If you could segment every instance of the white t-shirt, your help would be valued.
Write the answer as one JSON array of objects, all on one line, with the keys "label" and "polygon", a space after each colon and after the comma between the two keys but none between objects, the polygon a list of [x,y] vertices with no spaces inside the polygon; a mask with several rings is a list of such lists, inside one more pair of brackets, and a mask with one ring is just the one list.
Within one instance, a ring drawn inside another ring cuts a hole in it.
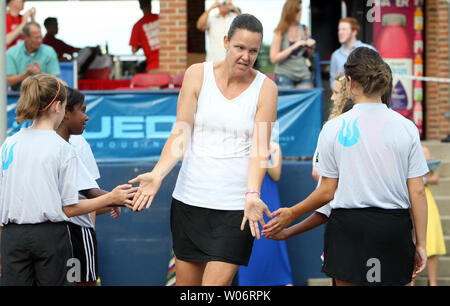
[{"label": "white t-shirt", "polygon": [[[78,166],[77,185],[79,191],[97,188],[98,189],[99,187],[96,181],[96,179],[100,177],[99,171],[93,154],[90,146],[83,136],[79,135],[72,135],[69,140],[70,143],[73,147],[77,155]],[[70,222],[80,226],[85,227],[94,228],[93,223],[91,218],[89,214],[78,216],[70,218]],[[79,199],[86,199],[80,192]]]},{"label": "white t-shirt", "polygon": [[317,154],[317,171],[320,176],[331,178],[339,178],[339,183],[333,200],[330,204],[332,208],[355,208],[376,207],[386,209],[406,209],[410,207],[409,195],[407,187],[407,179],[424,176],[429,170],[422,149],[417,128],[413,123],[396,112],[389,109],[382,103],[363,103],[354,105],[353,109],[327,122],[319,135]]},{"label": "white t-shirt", "polygon": [[206,61],[211,62],[224,60],[226,55],[226,51],[224,45],[224,36],[226,36],[233,20],[237,15],[233,12],[231,12],[224,17],[222,17],[218,14],[210,15],[207,20],[206,29],[209,41],[209,46],[206,58]]},{"label": "white t-shirt", "polygon": [[31,128],[24,128],[12,136],[7,138],[1,147],[2,161],[2,168],[0,178],[0,216],[1,226],[8,223],[25,224],[35,224],[49,221],[54,222],[66,221],[70,219],[64,214],[62,207],[78,203],[78,189],[76,185],[77,171],[77,161],[74,149],[54,131],[46,130],[38,130]]},{"label": "white t-shirt", "polygon": [[77,154],[81,159],[84,164],[91,174],[93,179],[96,180],[100,178],[100,175],[97,163],[94,156],[91,148],[89,144],[86,140],[82,135],[71,135],[69,142],[72,146],[73,145]]}]

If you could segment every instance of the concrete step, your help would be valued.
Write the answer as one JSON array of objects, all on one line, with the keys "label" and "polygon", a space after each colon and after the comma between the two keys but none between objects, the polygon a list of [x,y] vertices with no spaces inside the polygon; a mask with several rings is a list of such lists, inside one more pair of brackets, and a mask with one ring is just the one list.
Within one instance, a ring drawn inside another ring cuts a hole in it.
[{"label": "concrete step", "polygon": [[445,246],[446,244],[446,251],[448,253],[443,256],[450,256],[450,236],[444,236]]},{"label": "concrete step", "polygon": [[442,229],[445,237],[446,236],[450,236],[450,216],[442,216],[441,214],[441,221]]},{"label": "concrete step", "polygon": [[442,178],[450,177],[450,160],[441,160],[441,164],[437,169],[438,174],[439,172],[439,177]]},{"label": "concrete step", "polygon": [[435,196],[434,198],[436,202],[440,216],[450,216],[450,196]]},{"label": "concrete step", "polygon": [[[428,279],[427,277],[419,276],[416,278],[415,285],[416,286],[427,286]],[[438,277],[437,281],[439,286],[450,286],[450,277]]]},{"label": "concrete step", "polygon": [[330,286],[331,284],[330,278],[309,278],[307,281],[307,286]]},{"label": "concrete step", "polygon": [[441,196],[450,196],[450,177],[446,178],[440,178],[439,180],[439,184],[437,185],[429,185],[431,193],[432,193],[434,197]]},{"label": "concrete step", "polygon": [[450,143],[443,143],[439,141],[422,141],[422,145],[426,146],[430,151],[432,158],[437,158],[443,160],[450,160]]},{"label": "concrete step", "polygon": [[[441,256],[439,259],[438,273],[438,277],[449,278],[450,280],[450,257],[445,256]],[[427,277],[427,268],[426,268],[418,275],[421,277]]]}]

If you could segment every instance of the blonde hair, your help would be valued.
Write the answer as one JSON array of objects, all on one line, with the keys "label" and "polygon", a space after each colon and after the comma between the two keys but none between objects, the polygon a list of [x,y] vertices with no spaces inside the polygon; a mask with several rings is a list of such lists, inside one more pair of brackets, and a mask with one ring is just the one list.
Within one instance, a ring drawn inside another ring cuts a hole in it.
[{"label": "blonde hair", "polygon": [[27,120],[34,120],[49,110],[45,108],[49,107],[52,101],[58,101],[65,102],[67,96],[64,82],[55,76],[46,74],[39,74],[27,77],[22,83],[21,87],[21,91],[16,111],[16,120],[18,125]]},{"label": "blonde hair", "polygon": [[341,85],[338,95],[339,98],[335,102],[332,109],[330,114],[328,120],[330,120],[342,114],[343,109],[346,103],[349,98],[349,96],[347,92],[347,84],[345,74],[343,71],[336,76],[334,80],[340,83]]},{"label": "blonde hair", "polygon": [[298,8],[299,4],[301,7],[301,0],[287,0],[283,6],[281,18],[274,32],[279,34],[282,35],[287,31],[289,27],[292,23],[296,22],[296,16],[299,11]]}]

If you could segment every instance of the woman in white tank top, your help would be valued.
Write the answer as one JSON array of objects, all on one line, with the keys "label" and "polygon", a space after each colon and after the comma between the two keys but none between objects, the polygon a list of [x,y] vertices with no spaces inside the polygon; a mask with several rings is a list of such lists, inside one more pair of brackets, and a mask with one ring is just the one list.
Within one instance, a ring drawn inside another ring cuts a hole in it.
[{"label": "woman in white tank top", "polygon": [[187,68],[178,101],[176,124],[162,151],[160,159],[151,172],[142,174],[131,180],[132,184],[139,183],[139,189],[133,201],[133,211],[149,208],[164,178],[183,156],[183,161],[173,195],[171,211],[171,223],[173,246],[176,258],[177,285],[230,285],[239,265],[247,265],[255,236],[259,239],[259,223],[264,224],[263,211],[271,218],[271,213],[258,196],[267,165],[272,123],[276,121],[278,91],[275,83],[253,68],[262,42],[262,25],[253,15],[243,14],[235,18],[224,41],[226,56],[224,61],[195,64]]}]

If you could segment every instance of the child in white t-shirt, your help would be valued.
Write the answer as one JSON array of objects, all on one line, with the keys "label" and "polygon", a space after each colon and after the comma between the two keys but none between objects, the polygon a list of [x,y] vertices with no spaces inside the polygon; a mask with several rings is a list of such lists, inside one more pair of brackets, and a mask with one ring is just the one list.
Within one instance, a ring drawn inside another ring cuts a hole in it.
[{"label": "child in white t-shirt", "polygon": [[[322,271],[336,279],[337,285],[405,285],[410,283],[426,265],[426,240],[427,206],[422,177],[429,171],[422,152],[418,132],[413,123],[390,109],[382,102],[381,97],[392,80],[391,70],[377,52],[361,46],[351,53],[345,65],[345,72],[348,84],[348,92],[355,105],[352,110],[326,123],[320,135],[318,143],[317,170],[322,179],[320,186],[305,200],[290,208],[283,208],[273,213],[276,217],[264,226],[264,232],[270,235],[278,232],[294,221],[298,217],[318,208],[333,200],[330,204],[332,210],[325,233],[325,261]],[[411,233],[413,223],[416,240],[415,247]]]},{"label": "child in white t-shirt", "polygon": [[[108,192],[100,189],[95,180],[100,177],[97,165],[90,147],[86,140],[81,135],[89,118],[86,114],[86,105],[84,95],[78,90],[66,87],[67,93],[67,99],[66,112],[63,120],[56,131],[64,140],[70,143],[75,150],[77,156],[78,166],[77,185],[80,199],[89,199],[98,197],[107,194]],[[104,207],[87,214],[71,217],[68,224],[73,251],[73,257],[79,260],[81,271],[79,279],[75,279],[76,285],[87,285],[92,286],[96,285],[98,274],[97,240],[94,225],[94,216],[110,212],[112,217],[117,218],[120,214],[120,207]]]},{"label": "child in white t-shirt", "polygon": [[62,285],[67,284],[68,261],[72,254],[67,223],[69,217],[84,214],[103,207],[111,203],[122,205],[132,203],[129,199],[134,194],[130,185],[122,185],[106,195],[95,199],[78,201],[77,174],[77,159],[73,148],[58,135],[55,131],[65,115],[66,97],[65,87],[61,80],[53,76],[41,74],[26,78],[22,85],[16,112],[18,124],[28,120],[33,120],[31,127],[22,129],[14,135],[7,138],[1,147],[2,161],[2,169],[0,173],[0,223],[3,228],[1,246],[2,275],[1,285]]}]

